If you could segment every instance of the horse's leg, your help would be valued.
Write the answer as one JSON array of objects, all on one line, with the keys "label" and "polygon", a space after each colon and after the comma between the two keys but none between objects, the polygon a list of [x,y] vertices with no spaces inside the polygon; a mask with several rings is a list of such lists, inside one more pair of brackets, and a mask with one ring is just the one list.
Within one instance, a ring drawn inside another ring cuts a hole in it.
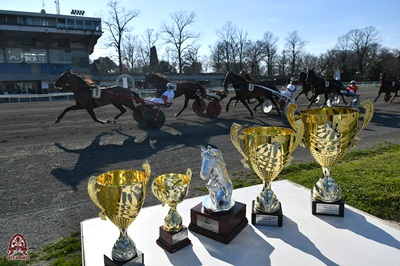
[{"label": "horse's leg", "polygon": [[340,92],[340,96],[341,96],[344,104],[348,104],[347,103],[343,94],[343,93]]},{"label": "horse's leg", "polygon": [[398,91],[396,91],[394,95],[390,101],[388,102],[391,103],[392,103],[395,98],[397,97],[398,93]]},{"label": "horse's leg", "polygon": [[91,107],[87,107],[86,109],[87,111],[94,121],[102,124],[110,123],[110,121],[106,120],[108,121],[104,121],[100,120],[97,118],[93,108]]},{"label": "horse's leg", "polygon": [[120,113],[114,117],[114,124],[116,124],[119,117],[123,115],[125,112],[126,114],[126,109],[121,105],[123,104],[119,104],[113,103],[113,104],[116,108],[120,110]]},{"label": "horse's leg", "polygon": [[60,121],[67,112],[74,110],[78,110],[83,109],[81,105],[77,104],[74,105],[69,107],[64,110],[58,117],[55,122],[55,123],[59,123]]},{"label": "horse's leg", "polygon": [[281,115],[280,109],[278,101],[274,98],[273,97],[269,100],[271,100],[275,107],[279,115]]},{"label": "horse's leg", "polygon": [[[302,91],[301,91],[295,99],[296,102],[300,95],[301,95],[306,92]],[[308,98],[306,94],[307,100]]]},{"label": "horse's leg", "polygon": [[308,107],[306,108],[309,109],[310,109],[312,104],[313,104],[317,96],[314,92],[313,95],[311,97],[310,103]]},{"label": "horse's leg", "polygon": [[229,111],[229,106],[232,101],[233,100],[237,100],[237,101],[239,100],[235,97],[237,96],[235,96],[231,98],[230,99],[227,104],[226,107],[226,111]]},{"label": "horse's leg", "polygon": [[253,111],[252,113],[251,109],[247,103],[246,100],[242,99],[239,101],[247,108],[250,113],[251,117],[253,117]]},{"label": "horse's leg", "polygon": [[379,91],[377,96],[373,102],[375,103],[380,96],[381,95],[381,91]]},{"label": "horse's leg", "polygon": [[183,111],[184,110],[186,109],[188,105],[189,97],[186,97],[185,95],[185,99],[184,104],[182,108],[178,113],[174,115],[176,117],[180,115]]}]

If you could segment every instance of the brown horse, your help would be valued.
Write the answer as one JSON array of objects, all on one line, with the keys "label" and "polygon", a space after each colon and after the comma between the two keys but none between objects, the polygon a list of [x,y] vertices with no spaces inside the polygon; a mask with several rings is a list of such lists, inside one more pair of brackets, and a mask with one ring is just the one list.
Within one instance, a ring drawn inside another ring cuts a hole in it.
[{"label": "brown horse", "polygon": [[295,99],[296,102],[300,95],[305,94],[306,98],[310,101],[312,99],[308,97],[308,93],[311,91],[311,87],[309,83],[306,82],[307,77],[307,73],[303,72],[300,72],[298,78],[298,79],[302,86],[302,90],[297,96]]},{"label": "brown horse", "polygon": [[318,95],[324,94],[325,96],[325,100],[323,106],[326,106],[328,98],[329,95],[333,92],[337,93],[336,94],[341,96],[344,103],[347,104],[341,90],[345,90],[345,88],[341,82],[337,80],[333,79],[330,79],[326,80],[317,76],[316,75],[314,71],[315,70],[308,70],[307,75],[306,82],[311,86],[311,90],[313,94],[310,101],[308,108],[312,107],[311,106],[317,98]]},{"label": "brown horse", "polygon": [[[269,85],[258,83],[252,83],[247,80],[241,76],[229,71],[226,75],[222,85],[227,92],[229,84],[232,84],[236,95],[230,99],[226,107],[226,111],[229,111],[229,106],[232,100],[236,100],[240,101],[249,111],[252,118],[253,117],[253,113],[246,101],[253,99],[258,99],[259,104],[254,107],[254,112],[258,106],[260,106],[265,99],[269,99],[275,106],[278,114],[281,114],[280,109],[279,111],[277,100],[276,100],[272,91],[275,91],[276,93],[280,93],[279,89],[272,84],[267,84]],[[269,88],[264,90],[260,85]]]},{"label": "brown horse", "polygon": [[[178,116],[187,108],[189,100],[192,99],[196,100],[201,105],[202,99],[206,97],[206,92],[204,88],[200,84],[192,82],[183,81],[179,82],[173,82],[176,84],[176,88],[174,92],[174,99],[183,95],[185,96],[184,104],[181,110],[174,116]],[[145,88],[149,87],[151,84],[156,90],[156,95],[160,95],[166,90],[166,86],[168,82],[172,82],[168,78],[161,74],[157,73],[146,73],[144,81],[142,87]]]},{"label": "brown horse", "polygon": [[[400,84],[399,80],[386,80],[386,75],[385,73],[381,73],[380,76],[380,82],[381,84],[378,92],[378,96],[375,98],[374,102],[376,102],[379,97],[383,92],[384,94],[384,98],[385,102],[391,103],[395,98],[396,97],[398,97],[398,92],[400,88]],[[395,95],[391,98],[390,99],[392,91],[394,94]]]},{"label": "brown horse", "polygon": [[55,83],[55,87],[61,88],[64,90],[70,90],[73,92],[76,104],[65,109],[58,117],[54,123],[59,123],[66,113],[73,110],[77,110],[86,109],[89,114],[95,122],[104,124],[110,122],[109,120],[105,121],[97,119],[94,109],[105,105],[112,104],[118,109],[120,110],[120,113],[114,117],[114,123],[116,123],[119,117],[126,112],[125,106],[129,108],[134,112],[133,116],[136,121],[140,123],[144,120],[140,109],[140,105],[133,99],[137,98],[140,99],[139,95],[124,88],[123,87],[115,86],[104,88],[100,88],[100,94],[98,98],[93,97],[94,93],[93,91],[96,87],[91,86],[81,77],[75,74],[70,70],[68,70],[60,76]]}]

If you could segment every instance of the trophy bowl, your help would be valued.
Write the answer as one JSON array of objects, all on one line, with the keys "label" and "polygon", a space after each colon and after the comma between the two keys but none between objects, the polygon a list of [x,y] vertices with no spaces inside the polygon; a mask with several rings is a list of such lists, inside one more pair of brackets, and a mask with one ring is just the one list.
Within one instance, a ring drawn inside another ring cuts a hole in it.
[{"label": "trophy bowl", "polygon": [[[272,181],[277,177],[284,167],[290,163],[291,159],[291,155],[302,139],[304,131],[304,125],[299,119],[295,124],[295,128],[297,132],[289,128],[267,126],[251,127],[242,130],[242,135],[238,135],[242,127],[241,125],[234,123],[231,128],[230,134],[232,143],[244,158],[242,162],[246,168],[250,168],[250,165],[259,178],[263,181],[263,188],[256,199],[253,208],[253,212],[268,213],[274,213],[280,210],[280,202],[271,188]],[[242,150],[242,143],[244,147]]]},{"label": "trophy bowl", "polygon": [[134,170],[120,170],[110,171],[102,174],[97,177],[92,176],[89,181],[88,186],[88,192],[91,199],[101,210],[99,216],[104,220],[108,217],[111,222],[119,228],[120,234],[112,249],[112,258],[117,261],[127,261],[137,256],[137,252],[135,244],[131,238],[127,235],[127,229],[137,216],[142,208],[145,199],[146,191],[146,187],[150,177],[150,164],[146,161],[142,166],[145,172]]},{"label": "trophy bowl", "polygon": [[[341,191],[338,185],[331,176],[331,168],[338,163],[349,149],[356,146],[360,140],[357,136],[369,123],[373,117],[374,109],[373,103],[369,100],[360,104],[364,109],[364,113],[360,113],[358,109],[342,107],[313,109],[301,110],[299,115],[295,115],[294,112],[297,106],[292,104],[288,106],[287,118],[290,124],[294,124],[299,119],[303,121],[305,130],[302,145],[309,149],[313,157],[318,163],[322,167],[323,175],[314,187],[312,193],[312,199],[328,203],[336,202],[341,200]],[[359,128],[359,121],[361,117],[364,120]]]},{"label": "trophy bowl", "polygon": [[165,231],[172,232],[179,232],[182,228],[182,219],[181,215],[177,211],[177,205],[184,200],[188,193],[192,172],[190,168],[188,168],[186,174],[187,175],[182,174],[172,173],[161,175],[154,179],[151,188],[153,193],[156,197],[162,204],[163,207],[166,203],[170,208],[168,214],[164,220],[164,227]]}]

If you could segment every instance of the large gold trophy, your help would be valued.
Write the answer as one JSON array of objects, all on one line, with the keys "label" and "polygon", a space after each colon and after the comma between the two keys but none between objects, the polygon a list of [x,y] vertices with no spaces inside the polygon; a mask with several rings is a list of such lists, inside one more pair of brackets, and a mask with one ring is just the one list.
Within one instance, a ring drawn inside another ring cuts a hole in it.
[{"label": "large gold trophy", "polygon": [[[374,109],[373,103],[369,100],[360,104],[364,109],[364,113],[360,113],[358,109],[341,107],[329,108],[311,109],[300,111],[300,115],[295,115],[295,110],[297,106],[292,104],[288,106],[287,119],[292,126],[299,120],[304,121],[305,131],[303,141],[304,146],[308,148],[314,158],[322,166],[323,175],[317,182],[312,191],[312,214],[318,214],[344,217],[344,202],[342,198],[340,188],[331,175],[331,168],[338,163],[349,149],[356,146],[360,140],[357,136],[369,123],[373,117]],[[358,123],[360,118],[364,120],[359,128]]]},{"label": "large gold trophy", "polygon": [[177,206],[187,196],[192,174],[192,170],[188,167],[186,175],[182,174],[171,173],[158,176],[153,182],[151,188],[154,195],[159,199],[163,207],[165,204],[169,205],[170,209],[164,220],[164,225],[160,227],[160,236],[156,242],[159,246],[171,253],[172,253],[190,244],[191,242],[188,237],[188,228],[182,225],[182,218],[177,210]]},{"label": "large gold trophy", "polygon": [[[137,250],[134,241],[127,235],[127,230],[130,225],[135,219],[139,213],[144,203],[146,192],[146,187],[149,180],[151,171],[150,164],[146,161],[142,166],[144,172],[136,170],[117,170],[104,173],[97,177],[91,177],[88,184],[88,192],[91,199],[101,210],[99,216],[105,221],[107,216],[112,223],[116,225],[120,231],[120,235],[112,249],[112,259],[116,262],[123,262],[128,261],[131,263],[144,264],[144,255]],[[114,263],[105,254],[105,264],[108,265]]]},{"label": "large gold trophy", "polygon": [[[252,224],[275,226],[282,226],[283,217],[281,204],[276,195],[271,188],[272,181],[277,177],[284,167],[290,163],[291,159],[291,154],[301,141],[304,131],[304,126],[301,120],[295,121],[296,132],[290,128],[266,126],[252,127],[242,130],[242,135],[239,135],[239,131],[243,128],[238,124],[234,123],[231,128],[230,134],[232,142],[237,149],[244,158],[242,162],[246,168],[250,168],[249,164],[258,176],[263,182],[263,188],[255,200],[253,200],[252,213]],[[243,142],[244,149],[241,147]]]}]

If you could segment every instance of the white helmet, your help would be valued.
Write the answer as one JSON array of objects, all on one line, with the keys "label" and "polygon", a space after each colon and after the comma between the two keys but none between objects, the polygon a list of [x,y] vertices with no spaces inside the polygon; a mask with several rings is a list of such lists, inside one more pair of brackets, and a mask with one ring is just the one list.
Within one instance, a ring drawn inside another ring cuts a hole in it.
[{"label": "white helmet", "polygon": [[171,90],[175,90],[176,86],[174,83],[170,82],[169,83],[168,82],[166,86],[168,90],[173,89]]},{"label": "white helmet", "polygon": [[298,80],[294,77],[293,77],[289,80],[292,82],[294,82]]},{"label": "white helmet", "polygon": [[350,81],[350,84],[356,84],[356,82],[357,81],[354,80]]}]

